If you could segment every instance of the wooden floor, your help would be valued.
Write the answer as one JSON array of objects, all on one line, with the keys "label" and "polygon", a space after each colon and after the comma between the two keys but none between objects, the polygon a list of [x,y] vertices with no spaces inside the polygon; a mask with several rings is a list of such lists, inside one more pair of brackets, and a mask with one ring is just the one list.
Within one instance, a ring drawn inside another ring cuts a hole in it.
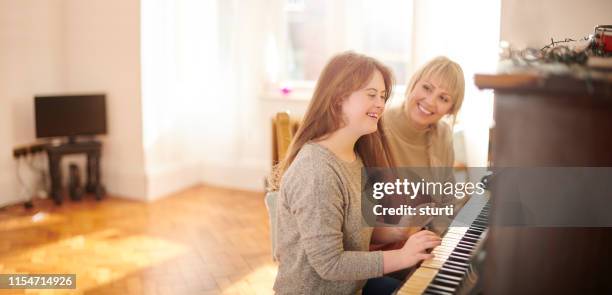
[{"label": "wooden floor", "polygon": [[196,187],[152,203],[146,203],[110,198],[97,202],[89,198],[80,202],[67,202],[58,208],[45,199],[37,203],[34,209],[27,211],[19,205],[0,210],[0,273],[74,273],[77,277],[77,290],[0,290],[0,294],[270,294],[277,269],[271,258],[268,219],[262,194],[207,187]]}]

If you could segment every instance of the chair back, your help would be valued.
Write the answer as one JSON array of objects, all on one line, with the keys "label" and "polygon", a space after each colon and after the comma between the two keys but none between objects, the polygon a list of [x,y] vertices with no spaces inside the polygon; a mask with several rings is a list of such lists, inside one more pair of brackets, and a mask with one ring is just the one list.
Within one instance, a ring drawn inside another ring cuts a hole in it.
[{"label": "chair back", "polygon": [[291,118],[288,112],[278,112],[272,120],[272,164],[273,166],[279,163],[285,156],[288,151],[291,142],[298,129],[300,124],[300,120],[295,118]]}]

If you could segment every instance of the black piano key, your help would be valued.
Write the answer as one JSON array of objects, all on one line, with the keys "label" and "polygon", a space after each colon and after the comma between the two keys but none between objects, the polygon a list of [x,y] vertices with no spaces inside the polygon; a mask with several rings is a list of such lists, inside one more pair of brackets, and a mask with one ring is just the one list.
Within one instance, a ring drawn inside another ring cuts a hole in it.
[{"label": "black piano key", "polygon": [[472,224],[470,227],[470,229],[478,230],[483,231],[487,229],[486,227],[476,225]]},{"label": "black piano key", "polygon": [[459,245],[458,246],[457,245],[453,251],[456,251],[461,253],[468,254],[468,255],[472,253],[473,249],[474,248],[469,248]]},{"label": "black piano key", "polygon": [[465,235],[466,237],[475,238],[480,238],[480,235],[470,234],[472,233],[466,232]]},{"label": "black piano key", "polygon": [[474,247],[477,245],[477,241],[473,241],[474,239],[475,238],[467,237],[462,238],[457,244],[457,246],[461,246],[469,249]]},{"label": "black piano key", "polygon": [[487,225],[487,223],[479,220],[475,220],[473,224],[484,227],[488,226]]},{"label": "black piano key", "polygon": [[468,230],[481,231],[482,231],[482,230],[487,228],[487,225],[486,225],[483,227],[484,226],[479,226],[474,224],[470,225],[470,226]]},{"label": "black piano key", "polygon": [[437,290],[426,290],[425,293],[422,294],[426,295],[453,295],[453,293]]},{"label": "black piano key", "polygon": [[448,260],[452,260],[458,262],[465,263],[469,263],[469,260],[462,257],[459,257],[453,254],[451,254],[448,259]]},{"label": "black piano key", "polygon": [[457,290],[454,288],[438,285],[439,284],[430,283],[427,289],[428,290],[439,290],[453,293],[454,292]]},{"label": "black piano key", "polygon": [[[478,233],[478,238],[475,238],[470,236],[462,235],[464,236],[460,239],[463,240],[468,241],[477,242],[481,239],[480,238],[481,233]],[[476,230],[478,229],[473,229]],[[472,230],[471,228],[470,230]]]},{"label": "black piano key", "polygon": [[470,237],[465,237],[457,243],[457,247],[463,247],[464,249],[471,250],[477,245],[477,242],[471,241],[474,239]]},{"label": "black piano key", "polygon": [[487,229],[487,225],[481,226],[473,223],[473,224],[470,225],[469,229],[472,230],[478,230],[483,231],[481,230]]},{"label": "black piano key", "polygon": [[479,237],[482,233],[483,232],[475,229],[471,229],[470,227],[467,232],[472,234],[479,235]]},{"label": "black piano key", "polygon": [[462,277],[452,276],[441,273],[439,273],[435,276],[438,277],[440,277],[445,279],[452,280],[459,282],[463,281],[462,280]]},{"label": "black piano key", "polygon": [[461,253],[457,251],[453,251],[451,255],[454,255],[458,257],[462,257],[466,259],[469,259],[471,256],[469,254]]},{"label": "black piano key", "polygon": [[471,249],[475,247],[476,245],[476,243],[469,241],[465,239],[461,239],[457,244],[456,247],[462,247],[467,249]]},{"label": "black piano key", "polygon": [[450,264],[444,264],[441,269],[446,270],[453,270],[461,272],[465,274],[467,274],[468,268],[460,267],[455,266]]},{"label": "black piano key", "polygon": [[449,264],[454,265],[461,267],[465,267],[465,268],[469,267],[469,264],[453,261],[448,260],[448,261],[445,262],[445,264]]},{"label": "black piano key", "polygon": [[451,264],[446,264],[442,266],[444,267],[443,268],[453,269],[459,271],[463,271],[467,273],[469,270],[469,265],[468,267],[462,266],[458,266]]},{"label": "black piano key", "polygon": [[[447,280],[451,280],[459,283],[460,287],[462,285],[464,280],[465,280],[465,274],[457,275],[459,274],[452,275],[448,275],[440,273],[438,273],[438,275],[434,278],[444,278]],[[442,277],[443,276],[445,277]]]},{"label": "black piano key", "polygon": [[452,276],[458,277],[462,279],[465,273],[464,272],[451,269],[440,269],[439,272]]},{"label": "black piano key", "polygon": [[455,288],[459,287],[460,284],[456,281],[448,280],[438,277],[437,277],[435,278],[434,278],[433,282],[439,285],[448,287]]},{"label": "black piano key", "polygon": [[476,242],[478,241],[472,241],[474,242],[470,241],[470,240],[474,240],[470,238],[469,239],[468,241],[468,238],[466,238],[466,239],[459,242],[462,246],[476,246]]}]

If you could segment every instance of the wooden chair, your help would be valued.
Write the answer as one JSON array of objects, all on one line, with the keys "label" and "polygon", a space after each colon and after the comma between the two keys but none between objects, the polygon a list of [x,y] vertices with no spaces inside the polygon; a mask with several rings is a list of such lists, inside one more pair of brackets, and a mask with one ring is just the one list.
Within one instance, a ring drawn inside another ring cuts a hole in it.
[{"label": "wooden chair", "polygon": [[[290,143],[299,127],[299,120],[291,118],[288,112],[279,112],[272,120],[272,166],[278,164],[285,156],[288,151]],[[268,183],[265,184],[267,193],[264,200],[268,212],[270,228],[270,235],[273,258],[274,260],[275,242],[275,234],[276,224],[275,220],[276,216],[276,200],[279,193],[268,188]]]},{"label": "wooden chair", "polygon": [[278,164],[280,160],[284,158],[287,152],[292,139],[299,127],[299,119],[291,118],[288,112],[278,112],[272,120],[272,166]]}]

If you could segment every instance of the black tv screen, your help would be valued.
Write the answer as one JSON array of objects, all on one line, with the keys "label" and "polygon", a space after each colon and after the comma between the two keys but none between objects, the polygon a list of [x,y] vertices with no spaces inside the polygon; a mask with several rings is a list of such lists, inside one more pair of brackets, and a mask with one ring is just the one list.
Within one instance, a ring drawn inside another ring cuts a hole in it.
[{"label": "black tv screen", "polygon": [[72,95],[50,96],[35,96],[35,111],[36,135],[38,138],[49,137],[74,137],[78,135],[94,135],[106,133],[106,107],[104,94],[97,94],[93,95]]}]

